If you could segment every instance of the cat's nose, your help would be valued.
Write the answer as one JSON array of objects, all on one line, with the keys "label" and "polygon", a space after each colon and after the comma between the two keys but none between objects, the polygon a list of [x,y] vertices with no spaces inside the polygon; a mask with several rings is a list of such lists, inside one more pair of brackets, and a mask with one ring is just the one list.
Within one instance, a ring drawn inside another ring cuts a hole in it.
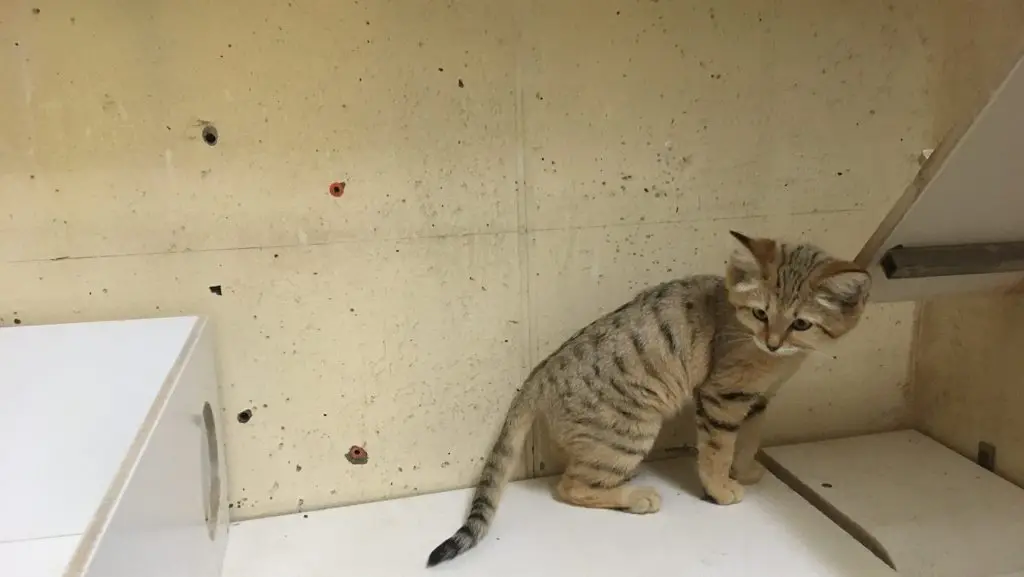
[{"label": "cat's nose", "polygon": [[766,346],[769,351],[773,352],[777,351],[780,347],[780,344],[771,344],[770,342],[766,342]]}]

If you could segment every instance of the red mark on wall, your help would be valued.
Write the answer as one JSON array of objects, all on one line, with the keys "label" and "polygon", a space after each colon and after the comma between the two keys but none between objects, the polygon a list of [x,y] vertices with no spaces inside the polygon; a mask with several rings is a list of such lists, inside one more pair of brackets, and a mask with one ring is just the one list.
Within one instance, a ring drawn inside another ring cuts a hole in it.
[{"label": "red mark on wall", "polygon": [[368,460],[368,455],[366,451],[363,447],[357,445],[353,445],[345,456],[346,458],[351,464],[360,465],[366,464]]},{"label": "red mark on wall", "polygon": [[340,197],[344,194],[345,190],[346,182],[335,182],[330,185],[329,190],[330,195],[336,198]]}]

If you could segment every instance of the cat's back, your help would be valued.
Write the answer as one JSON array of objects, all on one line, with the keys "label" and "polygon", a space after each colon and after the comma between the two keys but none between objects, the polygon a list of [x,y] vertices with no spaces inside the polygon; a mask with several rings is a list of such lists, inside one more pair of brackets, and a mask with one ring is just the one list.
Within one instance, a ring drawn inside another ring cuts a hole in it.
[{"label": "cat's back", "polygon": [[632,348],[671,357],[702,357],[713,338],[723,305],[727,303],[724,278],[714,275],[694,275],[664,282],[645,289],[619,308],[601,317],[587,332],[603,345],[606,353]]},{"label": "cat's back", "polygon": [[603,340],[611,335],[629,336],[634,332],[665,324],[675,326],[685,325],[698,329],[713,329],[718,313],[727,300],[724,277],[715,275],[693,275],[653,285],[635,294],[633,298],[598,318],[571,337],[570,341],[580,338]]},{"label": "cat's back", "polygon": [[724,306],[728,304],[724,278],[717,275],[694,275],[665,282],[650,288],[633,299],[636,305],[630,314],[643,325],[658,324],[659,331],[665,332],[664,324],[686,333],[678,336],[689,344],[695,344],[699,341],[709,341],[713,337]]},{"label": "cat's back", "polygon": [[664,282],[646,289],[637,294],[633,300],[607,316],[614,317],[616,312],[624,312],[635,318],[642,317],[649,320],[666,315],[680,315],[687,324],[691,321],[701,324],[703,320],[713,321],[727,300],[727,296],[724,278],[718,275],[693,275]]},{"label": "cat's back", "polygon": [[724,277],[716,275],[693,275],[664,282],[644,289],[618,308],[599,317],[567,339],[551,357],[567,360],[572,359],[578,362],[595,362],[598,358],[613,359],[625,352],[646,352],[650,345],[656,345],[657,352],[663,356],[680,357],[703,356],[714,335],[717,326],[721,321],[721,312],[727,303]]},{"label": "cat's back", "polygon": [[723,318],[721,311],[728,305],[724,277],[713,275],[694,275],[661,283],[640,292],[628,303],[606,315],[593,327],[590,341],[596,344],[593,361],[604,373],[623,376],[626,382],[648,382],[652,379],[665,385],[659,395],[665,401],[658,412],[673,413],[693,388],[703,381],[710,369],[712,348],[717,329]]},{"label": "cat's back", "polygon": [[662,401],[653,409],[666,414],[674,412],[693,388],[703,381],[710,368],[712,345],[717,327],[723,317],[719,312],[727,303],[724,278],[713,275],[696,275],[668,281],[645,289],[618,308],[600,317],[565,341],[560,348],[538,365],[533,374],[542,376],[541,381],[565,382],[614,383],[639,384],[651,379],[664,385],[658,395]]}]

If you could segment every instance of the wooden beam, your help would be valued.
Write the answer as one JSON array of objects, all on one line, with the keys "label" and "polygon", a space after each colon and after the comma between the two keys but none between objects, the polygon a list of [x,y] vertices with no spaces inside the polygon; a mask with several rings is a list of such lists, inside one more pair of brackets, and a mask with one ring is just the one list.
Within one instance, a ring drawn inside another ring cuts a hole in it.
[{"label": "wooden beam", "polygon": [[1024,271],[1024,242],[1006,242],[1002,243],[959,244],[955,245],[909,247],[897,246],[887,251],[881,260],[881,266],[887,279],[903,279],[1019,272]]}]

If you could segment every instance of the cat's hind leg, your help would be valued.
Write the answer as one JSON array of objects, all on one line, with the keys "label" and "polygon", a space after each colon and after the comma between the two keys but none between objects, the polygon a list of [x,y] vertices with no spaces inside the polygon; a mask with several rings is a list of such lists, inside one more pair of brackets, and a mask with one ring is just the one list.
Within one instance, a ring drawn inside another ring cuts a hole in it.
[{"label": "cat's hind leg", "polygon": [[653,513],[659,511],[661,504],[661,497],[657,490],[652,487],[634,486],[623,482],[617,486],[611,487],[583,481],[573,475],[567,474],[563,475],[557,486],[558,495],[563,502],[583,507],[613,509],[639,514]]},{"label": "cat's hind leg", "polygon": [[654,441],[653,435],[649,440],[639,439],[631,443],[593,438],[578,439],[567,448],[569,462],[556,488],[558,497],[565,502],[578,506],[621,510],[641,514],[658,512],[661,505],[661,497],[653,487],[635,486],[627,482],[633,477]]}]

